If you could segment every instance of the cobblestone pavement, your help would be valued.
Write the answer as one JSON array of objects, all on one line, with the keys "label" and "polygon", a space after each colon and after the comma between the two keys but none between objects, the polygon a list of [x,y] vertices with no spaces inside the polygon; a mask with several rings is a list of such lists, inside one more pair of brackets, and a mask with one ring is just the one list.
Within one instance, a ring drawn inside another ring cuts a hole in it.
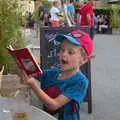
[{"label": "cobblestone pavement", "polygon": [[[120,120],[120,92],[119,94],[120,88],[120,63],[119,65],[120,57],[120,35],[105,35],[99,34],[95,36],[94,41],[94,45],[95,45],[94,49],[95,59],[94,57],[91,61],[92,67],[91,65],[92,83],[92,104],[93,110],[92,114],[88,114],[87,111],[87,104],[83,104],[81,107],[81,120]],[[36,39],[31,39],[33,40],[29,43],[33,45],[31,46],[38,46],[38,48],[40,44],[38,38]],[[35,105],[38,106],[38,104]]]}]

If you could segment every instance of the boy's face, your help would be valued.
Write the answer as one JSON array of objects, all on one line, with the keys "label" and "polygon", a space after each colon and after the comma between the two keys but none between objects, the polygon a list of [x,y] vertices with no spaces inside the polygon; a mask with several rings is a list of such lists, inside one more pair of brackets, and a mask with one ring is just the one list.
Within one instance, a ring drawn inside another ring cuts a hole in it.
[{"label": "boy's face", "polygon": [[78,70],[80,67],[80,65],[84,63],[84,58],[81,53],[81,49],[84,49],[82,47],[78,46],[75,45],[71,43],[67,40],[65,40],[61,43],[60,54],[60,58],[59,56],[60,62],[60,67],[64,69],[65,70],[74,69]]}]

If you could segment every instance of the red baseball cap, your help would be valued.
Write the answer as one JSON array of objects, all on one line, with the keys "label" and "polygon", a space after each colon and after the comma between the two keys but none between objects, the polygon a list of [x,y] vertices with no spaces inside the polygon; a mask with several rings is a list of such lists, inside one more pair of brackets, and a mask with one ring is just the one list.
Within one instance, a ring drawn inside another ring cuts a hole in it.
[{"label": "red baseball cap", "polygon": [[78,29],[79,30],[75,30],[68,34],[67,35],[63,34],[58,34],[55,39],[57,41],[61,42],[65,39],[74,44],[78,46],[82,46],[85,50],[88,56],[91,56],[93,48],[93,42],[89,35],[89,34],[86,33]]}]

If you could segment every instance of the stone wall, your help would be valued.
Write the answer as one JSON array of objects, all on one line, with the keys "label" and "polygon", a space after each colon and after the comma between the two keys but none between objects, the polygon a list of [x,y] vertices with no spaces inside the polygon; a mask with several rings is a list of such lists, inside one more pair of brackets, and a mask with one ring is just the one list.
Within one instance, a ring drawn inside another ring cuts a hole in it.
[{"label": "stone wall", "polygon": [[1,81],[0,95],[4,97],[14,97],[15,94],[18,90],[24,92],[29,92],[30,87],[27,85],[25,85],[21,84],[20,79],[17,75],[12,75],[14,74],[10,75],[3,75]]}]

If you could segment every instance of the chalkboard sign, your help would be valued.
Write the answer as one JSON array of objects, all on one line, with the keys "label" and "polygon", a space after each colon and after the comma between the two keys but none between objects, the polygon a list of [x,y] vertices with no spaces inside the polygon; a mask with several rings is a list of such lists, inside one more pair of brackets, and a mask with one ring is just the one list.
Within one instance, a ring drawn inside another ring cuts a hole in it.
[{"label": "chalkboard sign", "polygon": [[[40,30],[40,51],[41,59],[40,57],[41,61],[41,68],[44,69],[56,67],[60,66],[59,65],[59,60],[58,62],[59,56],[59,43],[55,41],[55,38],[57,34],[61,34],[61,33],[65,34],[69,33],[74,30],[79,29],[83,31],[88,33],[88,34],[90,33],[90,29],[87,27],[41,27]],[[89,81],[89,85],[87,95],[85,99],[88,103],[88,113],[91,113],[92,111],[91,94],[91,73],[90,69],[91,71],[90,60],[89,62],[82,66],[82,68],[81,68],[83,73],[88,77]]]},{"label": "chalkboard sign", "polygon": [[42,70],[43,69],[54,67],[58,67],[59,66],[58,62],[59,64],[58,59],[58,55],[59,47],[58,42],[55,41],[55,39],[56,35],[62,33],[66,34],[71,32],[72,31],[76,29],[81,29],[86,32],[89,33],[89,31],[88,27],[77,28],[75,27],[53,27],[49,28],[43,27],[44,28],[40,28],[40,46],[41,44],[40,48],[41,54],[40,52],[41,58],[42,65],[41,63]]}]

